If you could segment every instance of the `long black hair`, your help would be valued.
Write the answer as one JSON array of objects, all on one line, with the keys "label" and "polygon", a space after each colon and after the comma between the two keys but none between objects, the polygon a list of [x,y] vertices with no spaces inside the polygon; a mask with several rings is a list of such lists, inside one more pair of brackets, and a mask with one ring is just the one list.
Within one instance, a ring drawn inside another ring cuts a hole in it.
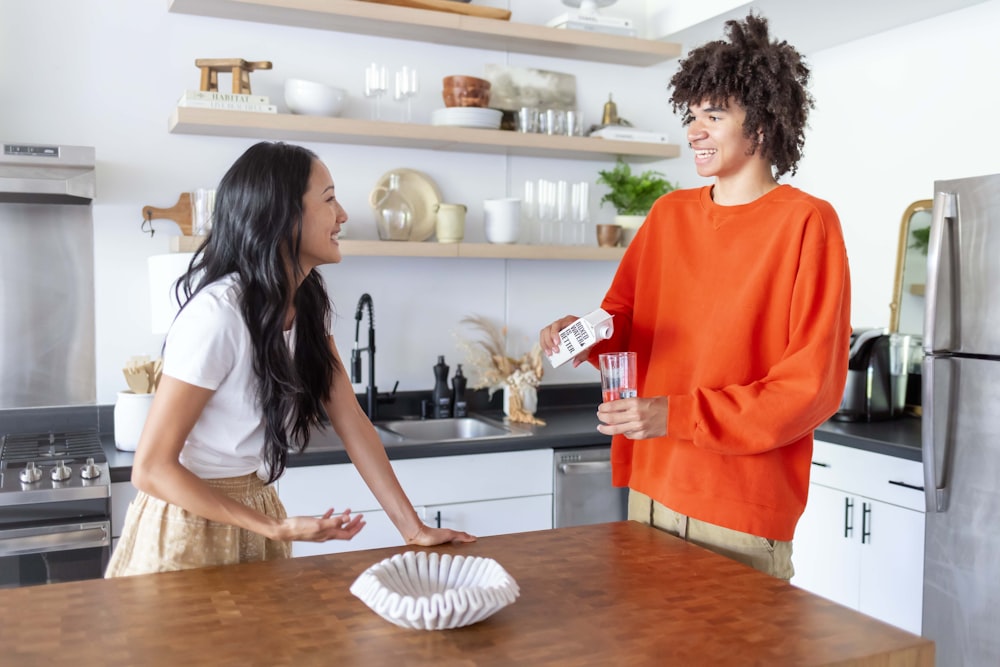
[{"label": "long black hair", "polygon": [[751,13],[743,21],[727,20],[725,27],[729,41],[712,41],[691,51],[679,64],[679,68],[669,83],[673,90],[670,100],[674,112],[682,111],[682,124],[686,126],[694,120],[689,106],[706,101],[723,106],[733,99],[747,111],[742,131],[747,138],[755,138],[760,130],[763,137],[750,148],[750,155],[759,150],[773,165],[776,179],[788,172],[794,175],[804,147],[804,133],[809,110],[814,107],[814,101],[807,88],[810,72],[802,55],[785,41],[770,41],[767,19]]},{"label": "long black hair", "polygon": [[[264,416],[265,434],[264,457],[271,483],[283,473],[290,447],[304,449],[309,441],[311,427],[325,419],[324,400],[328,399],[336,362],[327,340],[332,307],[322,279],[315,269],[305,276],[297,290],[292,281],[303,277],[297,260],[302,234],[303,201],[316,155],[303,147],[277,142],[259,142],[248,149],[229,169],[218,185],[211,229],[176,288],[178,301],[185,304],[205,286],[234,273],[241,290],[241,310],[252,341],[254,370],[258,380],[257,399]],[[294,298],[296,315],[294,359],[282,335],[288,307]]]}]

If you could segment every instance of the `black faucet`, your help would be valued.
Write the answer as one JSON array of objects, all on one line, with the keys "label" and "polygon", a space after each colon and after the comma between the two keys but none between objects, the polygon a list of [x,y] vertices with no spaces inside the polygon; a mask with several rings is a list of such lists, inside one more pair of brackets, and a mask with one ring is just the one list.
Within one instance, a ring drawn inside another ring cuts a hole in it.
[{"label": "black faucet", "polygon": [[[351,383],[361,383],[361,360],[360,353],[367,351],[368,355],[368,381],[366,389],[366,413],[372,422],[377,419],[377,407],[379,402],[392,403],[398,384],[398,380],[391,395],[379,397],[375,383],[375,337],[373,307],[372,297],[368,293],[364,293],[360,298],[355,311],[356,329],[354,346],[351,355]],[[359,340],[360,326],[364,307],[367,307],[369,324],[368,333],[368,345],[364,348],[359,348]]]}]

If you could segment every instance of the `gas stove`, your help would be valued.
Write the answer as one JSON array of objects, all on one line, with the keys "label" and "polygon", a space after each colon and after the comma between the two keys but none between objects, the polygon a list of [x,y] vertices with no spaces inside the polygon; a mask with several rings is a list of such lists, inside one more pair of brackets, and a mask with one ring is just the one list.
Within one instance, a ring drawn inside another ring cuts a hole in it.
[{"label": "gas stove", "polygon": [[110,473],[108,464],[96,430],[18,434],[8,434],[3,437],[0,449],[0,506],[20,505],[110,497]]}]

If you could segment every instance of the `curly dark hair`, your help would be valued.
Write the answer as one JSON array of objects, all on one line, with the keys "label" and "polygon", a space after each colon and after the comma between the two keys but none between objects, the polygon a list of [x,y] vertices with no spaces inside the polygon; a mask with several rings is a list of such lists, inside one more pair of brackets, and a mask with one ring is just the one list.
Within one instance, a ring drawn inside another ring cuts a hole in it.
[{"label": "curly dark hair", "polygon": [[670,80],[671,95],[670,102],[675,113],[681,112],[684,127],[692,122],[691,106],[706,102],[725,107],[735,102],[745,109],[744,136],[751,138],[762,130],[763,140],[752,144],[750,155],[758,150],[773,166],[776,179],[787,172],[795,175],[804,144],[804,131],[809,110],[814,107],[814,101],[807,88],[810,72],[801,54],[785,41],[770,41],[767,19],[751,13],[742,21],[729,20],[725,24],[728,41],[720,40],[707,43],[693,50],[679,62],[679,69]]}]

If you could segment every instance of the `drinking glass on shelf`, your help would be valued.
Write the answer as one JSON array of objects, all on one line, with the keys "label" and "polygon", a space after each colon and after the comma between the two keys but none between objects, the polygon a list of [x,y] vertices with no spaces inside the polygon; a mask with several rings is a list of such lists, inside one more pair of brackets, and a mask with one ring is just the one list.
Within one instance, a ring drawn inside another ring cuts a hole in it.
[{"label": "drinking glass on shelf", "polygon": [[543,245],[552,245],[558,242],[558,226],[556,199],[556,183],[543,179],[539,179],[537,196],[538,206],[538,233],[539,243]]},{"label": "drinking glass on shelf", "polygon": [[573,183],[571,191],[571,222],[570,226],[572,230],[571,241],[572,245],[584,245],[586,241],[586,227],[589,220],[589,183],[585,181]]},{"label": "drinking glass on shelf", "polygon": [[556,184],[555,195],[556,199],[555,203],[556,209],[556,225],[555,242],[562,245],[572,244],[570,236],[571,228],[570,195],[569,185],[567,181],[563,180],[559,180]]},{"label": "drinking glass on shelf", "polygon": [[372,62],[365,70],[365,86],[364,91],[365,97],[372,100],[372,118],[376,120],[381,119],[381,115],[380,98],[388,91],[386,76],[386,67]]},{"label": "drinking glass on shelf", "polygon": [[406,105],[404,115],[404,120],[409,123],[412,117],[411,100],[419,91],[418,78],[417,71],[413,68],[404,65],[401,70],[395,72],[394,79],[394,99],[397,101],[405,101]]},{"label": "drinking glass on shelf", "polygon": [[527,179],[524,183],[522,202],[522,223],[521,242],[535,244],[539,243],[538,216],[538,211],[536,189],[536,185],[534,181]]}]

